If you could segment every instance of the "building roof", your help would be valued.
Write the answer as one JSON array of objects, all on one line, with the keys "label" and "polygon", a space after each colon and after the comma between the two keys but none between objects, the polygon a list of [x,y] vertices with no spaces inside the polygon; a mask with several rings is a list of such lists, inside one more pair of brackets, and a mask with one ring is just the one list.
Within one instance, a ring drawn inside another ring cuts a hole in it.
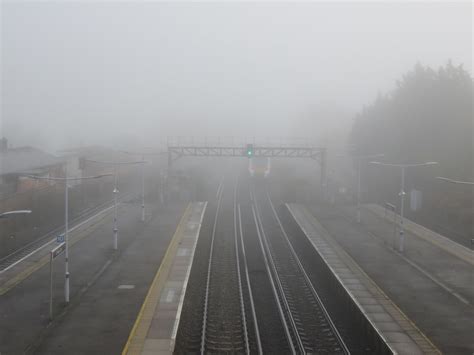
[{"label": "building roof", "polygon": [[0,152],[0,175],[12,174],[27,173],[40,169],[58,165],[64,163],[64,160],[35,148],[27,146],[28,147],[22,147],[10,149]]},{"label": "building roof", "polygon": [[96,145],[94,146],[90,146],[71,148],[62,150],[58,152],[59,156],[67,158],[72,157],[82,157],[88,159],[111,161],[118,159],[130,159],[130,155],[123,152],[106,147]]}]

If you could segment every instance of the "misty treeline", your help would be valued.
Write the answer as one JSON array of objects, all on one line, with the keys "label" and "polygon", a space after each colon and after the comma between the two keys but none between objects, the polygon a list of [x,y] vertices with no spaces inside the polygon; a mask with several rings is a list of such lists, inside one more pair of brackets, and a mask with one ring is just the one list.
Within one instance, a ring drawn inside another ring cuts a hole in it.
[{"label": "misty treeline", "polygon": [[[398,81],[395,89],[386,95],[380,94],[374,103],[366,107],[356,117],[349,140],[351,146],[357,153],[364,154],[385,153],[384,161],[396,163],[416,163],[430,161],[437,161],[439,166],[407,169],[407,192],[414,188],[422,191],[424,195],[421,215],[430,220],[440,217],[449,217],[447,222],[454,226],[461,222],[466,235],[472,227],[473,189],[468,186],[453,185],[437,181],[434,176],[442,176],[457,180],[474,181],[473,150],[473,79],[461,65],[457,66],[450,62],[436,70],[418,64]],[[369,182],[368,193],[372,198],[379,201],[396,198],[396,194],[400,188],[399,172],[392,168],[373,166],[367,166],[366,174]]]}]

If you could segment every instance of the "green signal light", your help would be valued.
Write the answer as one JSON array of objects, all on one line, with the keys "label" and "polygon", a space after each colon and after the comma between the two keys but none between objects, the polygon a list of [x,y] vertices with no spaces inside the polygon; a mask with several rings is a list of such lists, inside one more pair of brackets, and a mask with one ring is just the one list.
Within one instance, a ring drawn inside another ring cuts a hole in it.
[{"label": "green signal light", "polygon": [[246,150],[247,152],[247,156],[249,157],[253,156],[253,152],[254,154],[253,149],[254,149],[252,144],[247,144]]}]

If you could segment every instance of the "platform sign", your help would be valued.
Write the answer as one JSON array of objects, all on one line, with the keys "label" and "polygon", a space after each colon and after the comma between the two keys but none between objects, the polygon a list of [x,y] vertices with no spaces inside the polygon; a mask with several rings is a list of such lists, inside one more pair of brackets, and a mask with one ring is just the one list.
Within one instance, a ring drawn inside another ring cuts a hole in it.
[{"label": "platform sign", "polygon": [[417,211],[421,209],[422,205],[422,192],[418,190],[414,189],[412,189],[410,193],[410,207],[412,211]]},{"label": "platform sign", "polygon": [[[66,247],[66,244],[67,243],[63,242],[50,251],[50,290],[49,311],[49,317],[51,321],[53,318],[53,263],[54,259],[65,251]],[[60,236],[56,237],[59,239]]]},{"label": "platform sign", "polygon": [[54,259],[62,253],[65,249],[65,242],[62,242],[62,243],[52,250],[51,251],[51,259]]},{"label": "platform sign", "polygon": [[65,237],[64,234],[61,234],[57,236],[56,241],[58,243],[63,243],[65,241]]},{"label": "platform sign", "polygon": [[385,205],[385,209],[389,209],[393,212],[397,211],[396,210],[396,206],[393,204],[386,202]]}]

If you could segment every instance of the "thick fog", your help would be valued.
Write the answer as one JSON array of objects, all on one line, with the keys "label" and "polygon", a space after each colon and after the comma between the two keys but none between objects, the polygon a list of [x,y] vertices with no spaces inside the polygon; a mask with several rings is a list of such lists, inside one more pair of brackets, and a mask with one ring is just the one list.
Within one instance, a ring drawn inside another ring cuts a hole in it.
[{"label": "thick fog", "polygon": [[31,145],[52,151],[72,146],[93,144],[114,145],[126,144],[149,145],[163,136],[310,136],[322,142],[342,127],[349,129],[355,115],[381,92],[387,92],[396,86],[396,81],[418,62],[436,69],[451,59],[456,65],[461,64],[472,74],[472,6],[469,1],[458,3],[374,3],[339,3],[307,2],[297,3],[239,2],[235,3],[133,2],[3,1],[1,5],[1,49],[2,99],[0,136],[6,136],[13,146]]}]

